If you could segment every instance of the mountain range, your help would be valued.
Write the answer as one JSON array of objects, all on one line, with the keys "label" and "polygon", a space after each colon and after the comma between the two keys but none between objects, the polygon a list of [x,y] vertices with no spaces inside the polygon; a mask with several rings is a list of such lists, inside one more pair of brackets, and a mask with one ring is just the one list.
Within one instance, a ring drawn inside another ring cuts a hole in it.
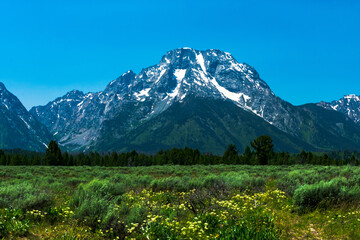
[{"label": "mountain range", "polygon": [[5,88],[4,84],[0,82],[0,148],[6,149],[17,148],[39,151],[43,151],[46,149],[46,145],[52,138],[52,136],[45,126],[37,120],[34,116],[30,114],[18,99],[18,98],[11,93]]},{"label": "mountain range", "polygon": [[[324,102],[295,106],[277,97],[255,69],[246,63],[240,63],[229,53],[213,49],[203,51],[187,48],[181,48],[170,51],[164,55],[158,64],[143,69],[137,74],[130,70],[108,84],[103,92],[85,93],[74,90],[44,106],[35,106],[28,113],[18,100],[1,85],[0,109],[3,113],[0,122],[1,135],[0,148],[12,148],[17,147],[39,151],[49,139],[55,138],[64,150],[76,152],[81,151],[126,151],[135,150],[148,153],[154,153],[161,149],[186,146],[198,149],[203,152],[222,154],[228,144],[234,143],[241,152],[256,136],[269,135],[274,139],[276,150],[295,152],[304,150],[320,151],[348,149],[360,149],[360,98],[355,95],[348,95],[338,101],[328,103]],[[20,144],[7,139],[6,135],[16,140],[17,136],[25,136]],[[10,99],[16,99],[16,107],[7,108]]]}]

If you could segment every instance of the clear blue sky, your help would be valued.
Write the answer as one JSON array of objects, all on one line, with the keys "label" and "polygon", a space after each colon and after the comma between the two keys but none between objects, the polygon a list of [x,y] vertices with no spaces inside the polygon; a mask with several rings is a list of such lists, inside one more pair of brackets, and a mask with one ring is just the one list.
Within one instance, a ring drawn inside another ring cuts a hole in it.
[{"label": "clear blue sky", "polygon": [[261,76],[278,96],[296,105],[324,100],[330,101],[351,93],[360,94],[360,0],[295,0],[231,1],[227,0],[205,1],[164,1],[66,0],[37,1],[19,0],[1,0],[0,5],[0,80],[29,108],[35,105],[42,105],[75,88],[85,92],[103,90],[108,83],[129,69],[139,72],[143,67],[157,64],[162,56],[169,50],[185,46],[201,50],[215,48],[232,53],[239,62],[245,62],[255,67]]}]

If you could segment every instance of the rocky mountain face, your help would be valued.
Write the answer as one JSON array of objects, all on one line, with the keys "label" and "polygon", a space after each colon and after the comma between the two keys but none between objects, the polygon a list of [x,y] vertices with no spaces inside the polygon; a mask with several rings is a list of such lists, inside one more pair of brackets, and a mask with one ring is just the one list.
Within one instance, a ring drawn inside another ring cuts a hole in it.
[{"label": "rocky mountain face", "polygon": [[347,95],[340,99],[340,100],[329,102],[331,103],[323,102],[318,103],[318,105],[327,109],[331,109],[339,112],[342,113],[351,119],[356,123],[360,125],[360,96],[359,96],[352,94],[351,95]]},{"label": "rocky mountain face", "polygon": [[46,127],[36,120],[36,118],[29,113],[18,99],[5,88],[4,84],[0,82],[0,148],[5,149],[21,148],[25,150],[42,151],[46,150],[46,146],[52,137]]},{"label": "rocky mountain face", "polygon": [[59,140],[60,144],[74,148],[90,147],[97,141],[101,134],[100,130],[104,121],[109,120],[121,113],[130,111],[121,121],[122,129],[131,130],[138,123],[162,113],[176,102],[183,102],[186,97],[195,96],[203,98],[220,99],[231,101],[239,107],[255,114],[282,130],[291,131],[295,128],[291,125],[297,125],[293,122],[291,105],[276,97],[266,83],[261,79],[255,69],[245,63],[238,63],[231,54],[216,50],[200,51],[186,48],[169,51],[158,64],[144,69],[137,75],[131,71],[126,72],[121,77],[111,82],[103,92],[83,94],[77,91],[73,91],[58,99],[46,105],[32,108],[30,112],[45,125]]},{"label": "rocky mountain face", "polygon": [[256,115],[240,108],[231,102],[221,99],[200,98],[195,96],[189,96],[181,102],[176,102],[163,112],[153,117],[142,122],[129,130],[127,128],[119,126],[124,118],[124,114],[120,114],[114,118],[104,122],[101,132],[101,136],[94,147],[95,150],[100,151],[106,149],[112,151],[130,151],[134,149],[139,149],[144,152],[152,153],[162,149],[169,149],[175,147],[181,148],[188,146],[198,149],[203,152],[211,152],[217,154],[222,154],[229,143],[234,143],[241,152],[252,140],[261,135],[269,135],[273,138],[276,150],[295,152],[299,152],[303,149],[312,150],[316,150],[311,145],[280,130]]},{"label": "rocky mountain face", "polygon": [[[211,151],[217,146],[216,153],[221,153],[229,143],[237,143],[240,150],[258,135],[272,133],[278,140],[283,139],[280,150],[317,149],[330,149],[337,144],[326,137],[341,139],[346,136],[347,146],[359,146],[360,130],[347,121],[346,117],[340,114],[337,122],[326,122],[332,126],[323,127],[325,121],[321,116],[330,111],[318,106],[302,106],[296,107],[274,95],[270,88],[260,77],[256,70],[246,63],[239,63],[231,54],[213,49],[202,51],[186,48],[171,50],[164,55],[158,64],[144,69],[139,74],[129,71],[113,81],[102,92],[85,94],[75,90],[43,106],[34,107],[30,110],[31,114],[46,126],[64,148],[73,151],[92,150],[105,151],[112,150],[117,151],[136,150],[148,152],[154,152],[162,148],[190,146],[198,148],[203,151]],[[351,138],[349,129],[353,130]],[[235,132],[245,135],[231,134]],[[250,123],[247,119],[254,119]],[[187,120],[182,116],[188,116]]]}]

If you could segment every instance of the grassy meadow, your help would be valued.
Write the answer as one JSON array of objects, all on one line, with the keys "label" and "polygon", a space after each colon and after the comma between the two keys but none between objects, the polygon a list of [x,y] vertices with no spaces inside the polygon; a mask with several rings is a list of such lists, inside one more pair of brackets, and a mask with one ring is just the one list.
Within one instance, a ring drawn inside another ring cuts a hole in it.
[{"label": "grassy meadow", "polygon": [[0,239],[360,239],[360,166],[323,166],[301,165],[285,166],[207,165],[179,166],[167,165],[144,167],[101,167],[23,166],[1,166],[0,171]]}]

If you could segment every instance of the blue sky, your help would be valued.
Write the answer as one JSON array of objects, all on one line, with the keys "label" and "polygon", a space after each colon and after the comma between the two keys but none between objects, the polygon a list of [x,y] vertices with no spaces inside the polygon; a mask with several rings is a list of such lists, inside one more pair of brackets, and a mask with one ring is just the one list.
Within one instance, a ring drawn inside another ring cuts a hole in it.
[{"label": "blue sky", "polygon": [[76,1],[58,0],[49,1],[1,0],[0,5],[0,81],[23,102],[27,108],[37,105],[43,105],[73,89],[85,91],[102,91],[108,83],[129,69],[139,72],[142,68],[157,64],[162,56],[169,50],[181,47],[189,47],[201,50],[215,48],[229,52],[240,62],[245,62],[256,68],[260,75],[278,96],[296,105],[324,100],[328,101],[338,99],[347,94],[360,94],[360,0],[339,0],[249,1],[231,1],[227,0],[215,1],[150,1],[80,0]]}]

